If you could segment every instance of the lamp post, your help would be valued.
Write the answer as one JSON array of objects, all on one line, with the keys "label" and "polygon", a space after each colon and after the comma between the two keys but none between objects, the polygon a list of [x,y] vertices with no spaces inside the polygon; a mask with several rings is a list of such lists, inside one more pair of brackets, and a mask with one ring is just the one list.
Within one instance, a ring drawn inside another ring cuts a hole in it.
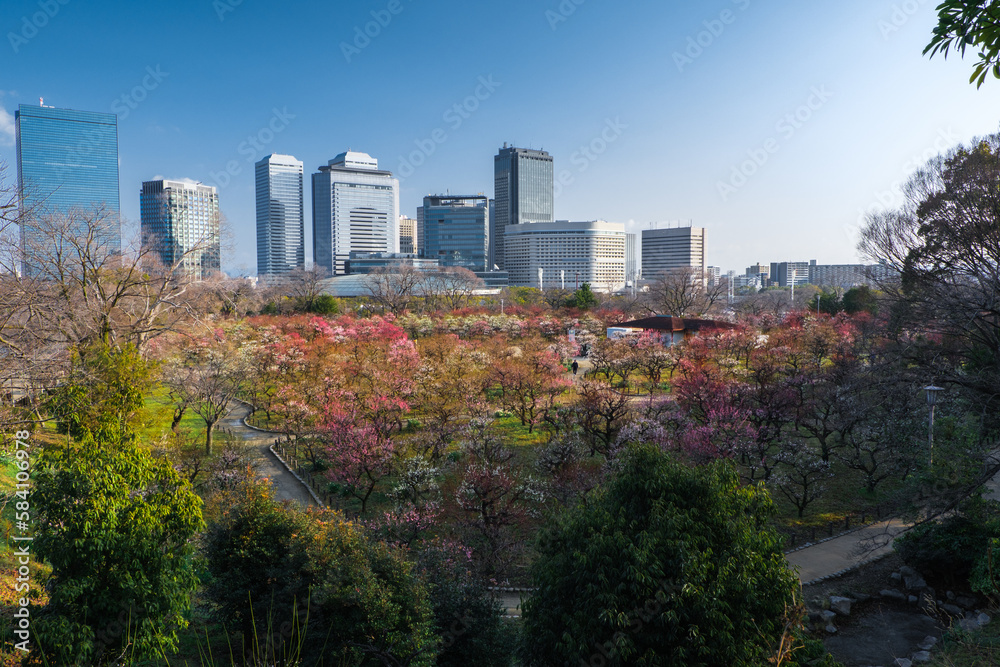
[{"label": "lamp post", "polygon": [[928,438],[930,457],[930,464],[933,465],[933,445],[935,408],[939,392],[943,391],[943,388],[932,385],[929,385],[923,388],[926,393],[926,397],[929,408],[929,429]]}]

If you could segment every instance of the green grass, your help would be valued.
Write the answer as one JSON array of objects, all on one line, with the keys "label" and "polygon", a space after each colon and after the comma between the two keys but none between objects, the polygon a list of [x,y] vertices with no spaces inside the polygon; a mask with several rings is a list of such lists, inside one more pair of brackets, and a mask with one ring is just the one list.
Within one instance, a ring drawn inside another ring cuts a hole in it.
[{"label": "green grass", "polygon": [[[139,417],[139,425],[137,432],[140,442],[151,444],[158,442],[171,433],[170,426],[172,422],[175,404],[166,390],[161,387],[146,397],[144,406]],[[189,409],[185,413],[179,425],[179,432],[188,439],[204,438],[205,424],[199,416]]]},{"label": "green grass", "polygon": [[[974,633],[952,632],[947,633],[944,639],[932,652],[932,659],[928,667],[991,667],[1000,663],[1000,622],[995,620],[981,630]],[[995,619],[1000,612],[993,609],[990,613]]]}]

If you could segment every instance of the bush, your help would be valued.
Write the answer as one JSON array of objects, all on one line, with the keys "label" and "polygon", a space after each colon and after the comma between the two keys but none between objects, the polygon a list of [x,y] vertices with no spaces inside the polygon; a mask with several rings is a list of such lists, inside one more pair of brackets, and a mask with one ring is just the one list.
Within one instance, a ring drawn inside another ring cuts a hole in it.
[{"label": "bush", "polygon": [[764,487],[741,487],[736,469],[725,461],[694,469],[680,466],[654,446],[632,445],[620,455],[613,480],[557,524],[544,530],[538,544],[538,556],[532,575],[537,592],[524,606],[524,658],[529,665],[588,664],[599,657],[603,664],[682,665],[761,665],[784,632],[783,617],[793,598],[798,579],[787,569],[778,534],[766,524],[774,509]]}]

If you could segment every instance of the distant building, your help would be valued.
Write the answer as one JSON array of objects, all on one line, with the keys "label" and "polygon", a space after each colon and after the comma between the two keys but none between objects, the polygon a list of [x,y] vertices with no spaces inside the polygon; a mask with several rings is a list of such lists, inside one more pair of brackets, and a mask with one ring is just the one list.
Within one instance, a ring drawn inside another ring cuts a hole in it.
[{"label": "distant building", "polygon": [[810,283],[810,271],[812,266],[815,266],[817,260],[811,260],[807,262],[783,262],[770,264],[769,279],[771,284],[783,287],[790,287],[794,281],[794,286],[800,286]]},{"label": "distant building", "polygon": [[546,151],[509,147],[505,143],[494,159],[495,183],[495,211],[490,235],[492,251],[492,264],[498,265],[500,269],[505,269],[505,235],[507,226],[529,223],[554,222],[554,164],[552,156]]},{"label": "distant building", "polygon": [[770,266],[761,264],[760,263],[747,267],[745,274],[747,277],[762,278],[766,281],[770,276]]},{"label": "distant building", "polygon": [[441,266],[453,266],[466,268],[474,272],[484,272],[492,268],[488,263],[489,233],[489,209],[488,198],[482,195],[469,196],[428,196],[424,198],[422,210],[424,235],[423,251],[426,258],[438,260]]},{"label": "distant building", "polygon": [[395,253],[399,251],[398,213],[399,209],[399,184],[390,171],[379,171],[377,160],[366,153],[348,151],[337,156],[312,177],[313,194],[314,262],[316,266],[324,268],[332,275],[344,275],[351,252],[368,253]]},{"label": "distant building", "polygon": [[413,254],[417,253],[417,220],[406,216],[399,216],[399,251],[403,254]]},{"label": "distant building", "polygon": [[276,276],[285,275],[305,264],[303,186],[303,163],[290,155],[271,154],[256,163],[257,270],[259,276]]},{"label": "distant building", "polygon": [[871,285],[890,278],[897,272],[884,265],[865,265],[861,264],[845,265],[820,265],[812,264],[809,271],[809,282],[814,285],[822,287],[828,287],[849,288],[861,285]]},{"label": "distant building", "polygon": [[361,275],[403,267],[411,267],[420,271],[436,271],[440,266],[436,259],[419,258],[416,254],[396,253],[364,253],[354,252],[350,254],[346,267],[348,275]]},{"label": "distant building", "polygon": [[607,329],[607,338],[616,339],[626,337],[639,336],[647,332],[653,332],[665,346],[671,346],[682,342],[687,339],[702,333],[735,328],[735,325],[720,321],[677,317],[671,316],[658,315],[621,323]]},{"label": "distant building", "polygon": [[708,266],[706,269],[706,281],[709,286],[715,286],[721,283],[721,267],[715,266]]},{"label": "distant building", "polygon": [[144,245],[149,247],[162,265],[197,280],[204,279],[221,271],[219,198],[215,187],[189,181],[157,180],[143,182],[140,197],[141,232]]},{"label": "distant building", "polygon": [[113,114],[56,108],[47,106],[20,105],[15,112],[16,158],[21,211],[24,217],[20,229],[25,274],[30,276],[38,272],[38,263],[48,256],[53,239],[46,227],[45,217],[64,215],[75,209],[86,215],[103,206],[105,214],[96,230],[96,248],[109,254],[120,254],[121,248],[117,116]]},{"label": "distant building", "polygon": [[640,277],[638,262],[637,245],[637,235],[629,232],[626,236],[625,276],[627,285],[635,285]]},{"label": "distant building", "polygon": [[595,291],[616,291],[624,287],[627,237],[624,224],[601,221],[583,222],[560,221],[551,223],[530,223],[508,226],[505,250],[507,271],[511,285],[537,287],[574,289],[588,282]]},{"label": "distant building", "polygon": [[706,259],[705,229],[696,227],[677,227],[673,228],[642,230],[642,271],[645,279],[653,279],[657,274],[675,269],[694,268],[696,276],[704,276],[707,268]]}]

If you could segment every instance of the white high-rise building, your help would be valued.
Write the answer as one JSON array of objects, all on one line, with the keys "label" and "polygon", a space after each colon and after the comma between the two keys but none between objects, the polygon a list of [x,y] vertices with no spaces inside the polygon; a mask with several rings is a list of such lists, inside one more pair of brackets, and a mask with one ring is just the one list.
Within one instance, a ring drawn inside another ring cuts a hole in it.
[{"label": "white high-rise building", "polygon": [[510,285],[539,287],[540,280],[543,289],[565,287],[572,290],[588,282],[594,291],[616,291],[625,287],[627,238],[624,224],[601,221],[581,222],[558,221],[550,223],[528,223],[508,226],[506,230],[505,256]]},{"label": "white high-rise building", "polygon": [[415,254],[417,251],[417,220],[406,216],[401,215],[399,219],[399,233],[400,253],[407,254]]},{"label": "white high-rise building", "polygon": [[257,268],[259,276],[284,275],[305,264],[303,190],[303,163],[289,155],[271,154],[256,163]]},{"label": "white high-rise building", "polygon": [[657,274],[675,269],[692,268],[696,276],[706,276],[705,229],[693,227],[676,227],[672,228],[642,230],[641,252],[642,274],[645,279],[654,279]]},{"label": "white high-rise building", "polygon": [[163,267],[183,273],[198,281],[219,272],[221,251],[219,201],[216,188],[192,181],[157,180],[143,183],[140,195],[141,232],[144,245],[150,248]]},{"label": "white high-rise building", "polygon": [[330,275],[346,275],[350,253],[399,253],[399,184],[390,171],[379,171],[377,160],[366,153],[348,151],[337,156],[312,177],[314,262],[316,266],[325,268]]}]

